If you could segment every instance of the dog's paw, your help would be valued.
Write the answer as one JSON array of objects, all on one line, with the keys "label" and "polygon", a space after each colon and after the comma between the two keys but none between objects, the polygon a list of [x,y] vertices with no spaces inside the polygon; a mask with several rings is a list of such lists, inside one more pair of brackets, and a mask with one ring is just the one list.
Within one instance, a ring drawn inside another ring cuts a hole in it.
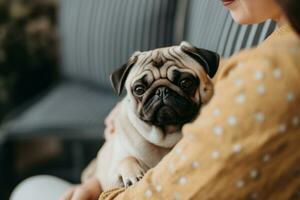
[{"label": "dog's paw", "polygon": [[118,169],[119,181],[121,181],[126,188],[132,185],[133,185],[143,178],[144,174],[145,174],[146,170],[142,167],[137,159],[133,157],[125,157],[120,163]]},{"label": "dog's paw", "polygon": [[123,183],[126,188],[132,185],[133,185],[142,179],[145,173],[145,172],[139,165],[135,165],[128,168],[123,170],[123,171],[120,175],[120,177]]},{"label": "dog's paw", "polygon": [[128,187],[135,184],[136,183],[142,179],[144,175],[144,172],[141,171],[140,173],[136,174],[126,174],[121,176],[124,186],[125,187],[127,188]]}]

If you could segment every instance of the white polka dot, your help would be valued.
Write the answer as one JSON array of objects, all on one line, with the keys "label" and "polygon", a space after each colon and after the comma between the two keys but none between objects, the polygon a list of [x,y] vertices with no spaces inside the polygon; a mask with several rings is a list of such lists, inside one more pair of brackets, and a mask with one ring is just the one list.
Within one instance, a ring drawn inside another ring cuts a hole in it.
[{"label": "white polka dot", "polygon": [[216,150],[214,150],[211,155],[213,159],[218,159],[220,156],[220,152]]},{"label": "white polka dot", "polygon": [[243,188],[245,185],[245,181],[241,179],[242,180],[238,180],[236,183],[236,187],[239,188]]},{"label": "white polka dot", "polygon": [[257,90],[258,94],[263,95],[266,93],[266,89],[264,85],[259,85],[257,88]]},{"label": "white polka dot", "polygon": [[255,118],[258,123],[262,123],[265,119],[265,117],[264,113],[260,112],[259,112],[255,114]]},{"label": "white polka dot", "polygon": [[157,185],[155,188],[158,193],[162,191],[162,186],[161,185]]},{"label": "white polka dot", "polygon": [[148,189],[147,191],[146,189],[145,196],[148,198],[152,197],[152,191]]},{"label": "white polka dot", "polygon": [[289,92],[286,97],[286,100],[289,102],[293,101],[295,97],[294,94],[295,93]]},{"label": "white polka dot", "polygon": [[238,97],[237,95],[235,99],[236,103],[241,104],[243,104],[245,102],[246,98],[247,97],[243,94],[239,94]]},{"label": "white polka dot", "polygon": [[183,185],[187,184],[187,178],[183,176],[182,178],[181,176],[178,182],[179,184]]},{"label": "white polka dot", "polygon": [[190,140],[190,141],[194,141],[195,139],[195,135],[192,133],[187,133],[186,136],[186,138]]},{"label": "white polka dot", "polygon": [[237,66],[238,68],[242,68],[246,66],[245,65],[244,63],[238,63]]},{"label": "white polka dot", "polygon": [[168,166],[169,171],[172,173],[176,172],[175,171],[175,167],[173,163],[169,163]]},{"label": "white polka dot", "polygon": [[187,160],[187,156],[186,155],[182,155],[180,158],[181,161],[186,161]]},{"label": "white polka dot", "polygon": [[277,129],[278,133],[282,133],[286,132],[287,128],[286,124],[280,124]]},{"label": "white polka dot", "polygon": [[216,136],[221,136],[223,133],[223,128],[220,126],[217,125],[213,127],[213,131]]},{"label": "white polka dot", "polygon": [[218,108],[215,108],[213,111],[213,115],[215,116],[219,116],[221,112]]},{"label": "white polka dot", "polygon": [[196,161],[193,161],[192,164],[192,168],[196,169],[200,167],[200,163]]},{"label": "white polka dot", "polygon": [[243,81],[242,79],[236,79],[235,82],[234,82],[237,87],[238,87],[242,86],[244,82]]},{"label": "white polka dot", "polygon": [[298,116],[295,116],[294,118],[293,116],[292,123],[295,127],[296,126],[298,125],[300,121]]},{"label": "white polka dot", "polygon": [[181,194],[179,192],[175,192],[174,196],[174,200],[180,200],[181,198]]},{"label": "white polka dot", "polygon": [[256,71],[254,74],[255,81],[256,80],[262,80],[264,77],[264,73],[261,71]]},{"label": "white polka dot", "polygon": [[228,121],[227,119],[229,125],[233,126],[237,124],[237,118],[234,116],[232,115],[228,117]]},{"label": "white polka dot", "polygon": [[275,79],[280,79],[282,75],[281,69],[279,68],[277,68],[273,70],[273,75]]},{"label": "white polka dot", "polygon": [[240,153],[241,151],[241,145],[239,144],[235,144],[232,149],[234,153]]},{"label": "white polka dot", "polygon": [[271,157],[269,154],[265,154],[262,159],[264,163],[265,162],[266,162],[270,161]]},{"label": "white polka dot", "polygon": [[258,171],[254,169],[255,170],[251,170],[250,172],[250,176],[252,179],[256,179],[258,176]]},{"label": "white polka dot", "polygon": [[182,149],[178,147],[178,149],[177,147],[175,151],[177,155],[180,155],[182,151]]}]

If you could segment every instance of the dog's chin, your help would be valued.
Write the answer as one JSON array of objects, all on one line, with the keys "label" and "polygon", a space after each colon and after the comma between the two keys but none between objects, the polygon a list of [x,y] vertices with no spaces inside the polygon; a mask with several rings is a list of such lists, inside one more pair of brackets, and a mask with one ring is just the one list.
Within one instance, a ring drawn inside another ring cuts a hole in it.
[{"label": "dog's chin", "polygon": [[186,123],[193,121],[199,112],[201,103],[194,102],[189,96],[185,96],[180,94],[169,88],[168,87],[168,91],[163,95],[158,95],[162,93],[157,93],[156,90],[153,91],[144,96],[140,106],[137,111],[139,118],[147,123],[158,127],[175,126],[179,127]]},{"label": "dog's chin", "polygon": [[154,116],[150,117],[154,120],[150,121],[153,125],[159,126],[176,125],[181,125],[188,122],[192,120],[193,117],[191,116],[181,116],[179,112],[178,114],[172,107],[165,105],[162,106],[162,107],[156,110],[156,112],[154,112]]},{"label": "dog's chin", "polygon": [[171,107],[164,105],[155,112],[156,117],[155,115],[154,119],[153,124],[159,126],[166,125],[170,125],[179,124],[179,121],[174,120],[178,118],[176,111],[171,108]]},{"label": "dog's chin", "polygon": [[147,123],[161,128],[164,129],[168,127],[180,127],[180,128],[186,123],[188,123],[194,120],[197,115],[199,108],[195,108],[195,106],[194,105],[189,108],[189,110],[191,109],[195,109],[194,112],[190,112],[186,113],[184,112],[178,113],[175,108],[172,107],[168,105],[163,105],[158,108],[151,113],[153,114],[146,116],[148,117],[142,116],[140,116],[140,119]]}]

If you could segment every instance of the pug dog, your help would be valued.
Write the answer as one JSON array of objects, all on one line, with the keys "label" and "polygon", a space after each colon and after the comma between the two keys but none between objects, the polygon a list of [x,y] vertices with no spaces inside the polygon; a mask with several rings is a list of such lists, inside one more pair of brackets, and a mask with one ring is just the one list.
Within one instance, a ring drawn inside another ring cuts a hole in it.
[{"label": "pug dog", "polygon": [[115,119],[115,133],[105,143],[98,153],[96,168],[96,176],[101,186],[103,191],[116,187],[127,187],[134,184],[140,180],[147,171],[157,165],[161,160],[176,144],[182,137],[181,129],[184,124],[191,122],[197,117],[202,106],[210,100],[213,94],[213,85],[211,79],[215,74],[218,68],[219,62],[219,55],[213,52],[203,49],[197,48],[186,42],[182,42],[179,46],[175,46],[157,49],[150,51],[134,53],[129,59],[127,63],[112,73],[111,78],[112,86],[119,95],[125,87],[128,93],[119,104]]}]

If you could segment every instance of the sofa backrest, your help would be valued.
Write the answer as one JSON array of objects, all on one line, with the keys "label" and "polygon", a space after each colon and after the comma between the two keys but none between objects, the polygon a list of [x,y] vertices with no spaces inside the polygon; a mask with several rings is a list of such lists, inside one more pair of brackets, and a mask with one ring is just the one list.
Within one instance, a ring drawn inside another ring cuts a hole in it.
[{"label": "sofa backrest", "polygon": [[127,61],[128,57],[136,50],[147,50],[159,47],[172,45],[173,39],[174,16],[176,11],[177,0],[60,0],[60,14],[59,18],[60,24],[60,32],[62,57],[62,73],[65,77],[78,80],[83,80],[92,82],[103,87],[110,88],[109,75],[114,69],[120,66]]},{"label": "sofa backrest", "polygon": [[270,20],[262,24],[250,25],[237,25],[232,19],[229,13],[221,4],[219,0],[188,0],[187,4],[184,39],[199,47],[217,51],[221,56],[227,57],[242,49],[249,48],[258,44],[264,40],[275,28],[275,23]]},{"label": "sofa backrest", "polygon": [[[215,51],[226,57],[242,49],[250,47],[259,43],[274,30],[275,26],[273,22],[269,21],[262,24],[247,26],[243,26],[235,24],[229,14],[223,7],[218,0],[85,0],[60,0],[60,13],[59,17],[62,58],[62,74],[66,77],[71,79],[88,81],[94,83],[102,87],[111,89],[109,81],[109,74],[115,69],[124,63],[133,52],[137,50],[142,51],[164,46],[168,46],[174,44],[174,38],[177,38],[176,44],[181,40],[186,40],[197,46]],[[178,29],[178,18],[185,16],[184,22],[180,29]],[[183,8],[185,14],[181,13]],[[183,34],[178,34],[181,30]],[[183,2],[186,2],[185,7]]]}]

